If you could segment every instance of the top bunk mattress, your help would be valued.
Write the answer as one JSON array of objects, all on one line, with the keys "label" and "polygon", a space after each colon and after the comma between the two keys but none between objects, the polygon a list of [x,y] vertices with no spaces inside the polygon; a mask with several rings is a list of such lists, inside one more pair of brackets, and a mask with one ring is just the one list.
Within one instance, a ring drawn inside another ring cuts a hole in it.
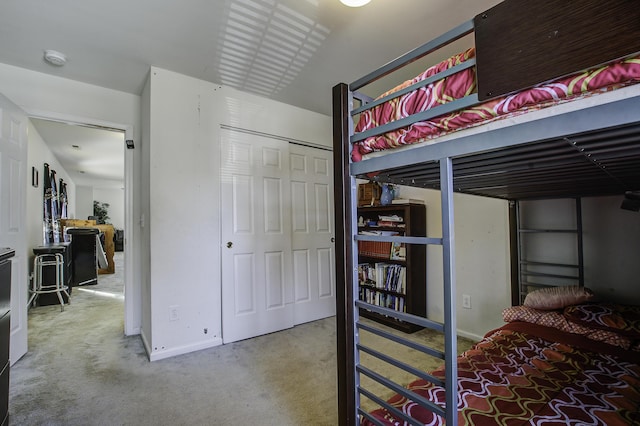
[{"label": "top bunk mattress", "polygon": [[[474,127],[500,119],[535,111],[562,103],[617,89],[640,82],[640,54],[634,56],[583,71],[512,94],[494,99],[463,109],[434,117],[424,121],[419,121],[402,128],[378,135],[372,136],[353,144],[351,155],[352,161],[357,162],[362,160],[364,155],[435,139],[460,130]],[[355,128],[356,133],[374,129],[379,126],[409,117],[475,93],[477,88],[475,67],[470,67],[393,98],[361,113]],[[465,62],[475,57],[475,49],[471,48],[433,66],[414,78],[405,82],[382,94],[377,99],[385,97]]]}]

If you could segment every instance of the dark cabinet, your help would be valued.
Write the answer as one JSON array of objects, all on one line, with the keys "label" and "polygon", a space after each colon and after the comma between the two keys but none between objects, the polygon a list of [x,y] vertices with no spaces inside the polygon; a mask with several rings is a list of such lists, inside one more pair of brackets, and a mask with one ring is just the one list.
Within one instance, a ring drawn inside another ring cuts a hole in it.
[{"label": "dark cabinet", "polygon": [[96,255],[97,243],[96,239],[99,233],[99,229],[95,228],[72,228],[67,230],[67,234],[71,235],[71,241],[73,256],[73,286],[92,285],[97,284],[97,259]]},{"label": "dark cabinet", "polygon": [[10,333],[10,309],[11,287],[11,259],[15,253],[13,250],[6,248],[0,248],[0,370],[0,418],[2,426],[8,423],[9,388],[9,372],[10,368],[9,361]]},{"label": "dark cabinet", "polygon": [[[359,241],[358,252],[359,299],[368,303],[421,316],[426,316],[426,245],[400,244],[385,242]],[[358,208],[358,233],[373,235],[426,237],[426,209],[425,204],[411,204],[365,207]],[[405,322],[364,309],[360,309],[361,315],[406,332],[414,332],[422,328]]]},{"label": "dark cabinet", "polygon": [[[73,282],[72,279],[73,272],[72,257],[72,250],[71,243],[66,242],[54,243],[36,247],[33,250],[34,255],[51,254],[62,254],[64,261],[64,283],[68,288],[67,292],[71,295]],[[44,293],[37,296],[36,303],[40,306],[60,304],[56,293]],[[45,266],[43,269],[43,283],[55,283],[55,266]],[[62,292],[62,296],[65,303],[68,303],[68,297]]]}]

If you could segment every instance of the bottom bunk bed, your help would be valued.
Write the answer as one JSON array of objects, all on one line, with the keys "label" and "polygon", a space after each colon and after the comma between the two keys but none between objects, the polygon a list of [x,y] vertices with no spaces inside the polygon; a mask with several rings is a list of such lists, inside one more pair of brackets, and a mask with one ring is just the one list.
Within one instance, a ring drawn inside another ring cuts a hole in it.
[{"label": "bottom bunk bed", "polygon": [[[457,358],[458,378],[458,425],[520,424],[545,425],[640,425],[640,313],[640,307],[589,303],[569,306],[553,310],[543,310],[523,305],[505,309],[503,315],[508,324],[487,334],[481,341]],[[391,408],[375,410],[365,416],[363,425],[437,425],[445,423],[444,419],[425,408],[418,402],[422,397],[443,407],[445,403],[445,389],[420,378],[406,387],[413,399],[399,393],[387,400]],[[434,376],[444,381],[445,372],[443,367],[433,372]]]}]

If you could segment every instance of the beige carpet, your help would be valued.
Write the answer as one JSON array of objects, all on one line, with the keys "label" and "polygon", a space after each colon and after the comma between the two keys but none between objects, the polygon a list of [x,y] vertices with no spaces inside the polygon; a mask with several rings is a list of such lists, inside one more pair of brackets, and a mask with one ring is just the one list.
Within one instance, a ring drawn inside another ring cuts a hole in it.
[{"label": "beige carpet", "polygon": [[72,303],[61,313],[58,305],[32,308],[29,313],[29,352],[10,369],[10,425],[235,425],[239,424],[282,425],[314,424],[331,425],[336,423],[335,322],[333,318],[302,325],[286,331],[151,363],[147,359],[139,337],[123,336],[122,257],[115,260],[118,267],[116,275],[99,275],[99,285],[75,288],[72,294]]},{"label": "beige carpet", "polygon": [[[116,253],[116,275],[100,275],[98,285],[74,288],[71,303],[62,313],[57,305],[32,308],[29,313],[29,352],[12,367],[10,374],[10,425],[333,425],[337,423],[335,317],[297,326],[285,331],[150,363],[138,336],[123,336],[122,253]],[[407,359],[422,358],[425,356],[381,341],[363,332],[362,337],[366,344]],[[399,383],[406,384],[414,378],[387,365],[378,365],[379,371],[394,376]],[[437,339],[429,331],[420,331],[411,337],[422,341]],[[440,364],[439,360],[423,359],[424,369],[430,369]],[[371,403],[363,399],[363,407],[374,408]],[[376,387],[363,381],[364,386]]]}]

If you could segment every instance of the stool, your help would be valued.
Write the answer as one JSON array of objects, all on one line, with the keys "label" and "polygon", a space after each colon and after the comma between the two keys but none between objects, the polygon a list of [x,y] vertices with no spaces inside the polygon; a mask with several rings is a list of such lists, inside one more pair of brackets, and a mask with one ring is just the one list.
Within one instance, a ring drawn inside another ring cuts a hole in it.
[{"label": "stool", "polygon": [[[68,292],[68,286],[64,284],[64,259],[62,254],[58,253],[51,253],[49,254],[40,254],[35,256],[32,281],[32,287],[30,290],[31,295],[28,302],[28,306],[35,303],[39,294],[52,293],[56,293],[61,305],[61,311],[64,311],[64,301],[62,293],[66,295],[70,304],[70,296]],[[55,267],[55,282],[43,282],[43,267]]]}]

